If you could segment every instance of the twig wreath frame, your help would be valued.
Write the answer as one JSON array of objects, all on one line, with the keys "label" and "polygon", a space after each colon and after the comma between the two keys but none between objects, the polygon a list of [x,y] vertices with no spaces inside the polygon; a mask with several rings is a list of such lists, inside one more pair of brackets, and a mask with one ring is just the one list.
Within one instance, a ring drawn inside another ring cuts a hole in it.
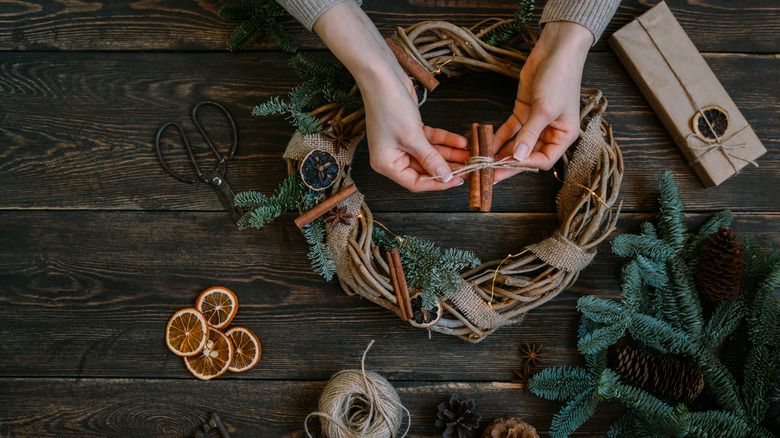
[{"label": "twig wreath frame", "polygon": [[[594,248],[614,231],[622,203],[617,201],[623,173],[623,159],[609,124],[602,119],[608,103],[599,90],[581,89],[580,137],[562,158],[565,174],[562,187],[556,198],[560,227],[552,236],[536,244],[528,246],[502,260],[489,261],[460,274],[456,293],[437,298],[439,316],[429,330],[458,337],[469,342],[478,342],[502,326],[520,322],[528,311],[544,304],[572,285],[597,252]],[[312,151],[323,150],[331,154],[342,168],[334,181],[328,181],[331,198],[343,194],[336,202],[335,226],[328,226],[324,241],[335,259],[335,273],[341,286],[347,294],[361,296],[407,319],[410,312],[398,292],[399,284],[387,257],[374,238],[375,221],[369,207],[355,188],[350,175],[351,164],[356,146],[365,134],[364,108],[348,111],[346,105],[330,103],[309,112],[325,128],[321,133],[304,135],[300,130],[295,133],[284,154],[290,175],[300,172],[302,162]],[[517,79],[527,54],[512,47],[512,43],[520,40],[531,49],[539,36],[518,16],[514,20],[488,19],[466,29],[444,21],[425,21],[397,31],[392,39],[428,73],[455,76],[472,71],[491,71]],[[359,91],[355,85],[349,94],[355,97]],[[512,42],[500,34],[511,35]],[[395,235],[402,247],[403,239]]]}]

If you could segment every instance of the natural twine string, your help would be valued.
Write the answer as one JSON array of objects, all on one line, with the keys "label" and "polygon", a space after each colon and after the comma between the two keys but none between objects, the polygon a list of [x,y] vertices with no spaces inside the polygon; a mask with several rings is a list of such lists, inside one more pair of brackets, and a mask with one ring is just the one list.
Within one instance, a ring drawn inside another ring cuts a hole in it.
[{"label": "natural twine string", "polygon": [[421,181],[450,179],[484,169],[514,169],[520,171],[538,172],[538,168],[519,166],[521,162],[510,156],[497,161],[493,157],[487,156],[472,156],[469,160],[467,165],[455,169],[448,173],[443,175],[424,177],[419,180]]},{"label": "natural twine string", "polygon": [[304,426],[308,437],[313,438],[308,428],[308,423],[311,417],[319,416],[324,435],[328,438],[396,438],[405,413],[409,419],[405,432],[400,438],[406,437],[410,428],[411,416],[407,408],[402,405],[396,390],[388,381],[377,373],[365,370],[365,358],[374,341],[372,340],[363,354],[360,370],[342,370],[332,377],[324,389],[319,401],[318,411],[310,413],[305,420]]}]

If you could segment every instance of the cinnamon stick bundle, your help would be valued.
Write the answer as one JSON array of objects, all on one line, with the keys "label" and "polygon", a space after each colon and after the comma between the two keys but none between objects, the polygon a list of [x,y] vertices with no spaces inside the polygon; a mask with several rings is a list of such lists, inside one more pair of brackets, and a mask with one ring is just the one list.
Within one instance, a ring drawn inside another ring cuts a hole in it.
[{"label": "cinnamon stick bundle", "polygon": [[[479,175],[480,183],[480,212],[489,212],[491,208],[493,187],[494,171],[492,168],[486,168],[481,170]],[[493,154],[492,146],[493,140],[493,125],[478,125],[478,133],[479,155],[492,158]]]},{"label": "cinnamon stick bundle", "polygon": [[434,90],[439,84],[438,80],[425,68],[402,48],[390,38],[385,38],[385,40],[401,66],[407,73],[413,77],[424,87],[430,92]]},{"label": "cinnamon stick bundle", "polygon": [[[476,211],[481,209],[481,186],[480,188],[481,171],[479,170],[473,172],[470,178],[469,205],[469,208]],[[470,152],[472,158],[479,155],[479,142],[478,131],[479,123],[472,123],[471,127]]]},{"label": "cinnamon stick bundle", "polygon": [[311,209],[302,214],[302,215],[294,220],[296,226],[301,229],[314,220],[318,218],[357,192],[357,188],[353,183],[351,185],[343,189],[324,200]]},{"label": "cinnamon stick bundle", "polygon": [[406,321],[410,319],[412,315],[411,304],[405,277],[400,259],[400,255],[397,248],[394,248],[387,252],[387,259],[391,278],[398,305],[400,310],[402,320]]}]

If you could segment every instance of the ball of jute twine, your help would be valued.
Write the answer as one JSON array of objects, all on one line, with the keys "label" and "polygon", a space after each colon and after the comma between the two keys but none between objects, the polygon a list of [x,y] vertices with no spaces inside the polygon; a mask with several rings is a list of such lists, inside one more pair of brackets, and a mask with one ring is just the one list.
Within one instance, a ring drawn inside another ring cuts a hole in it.
[{"label": "ball of jute twine", "polygon": [[[310,418],[319,417],[324,435],[328,438],[396,438],[405,413],[410,421],[410,412],[402,404],[396,390],[387,380],[377,373],[365,370],[365,358],[374,341],[372,340],[363,354],[360,370],[343,370],[335,374],[328,382],[321,395],[318,406],[318,411],[310,413],[305,420],[305,430],[309,438],[314,438],[309,431],[308,424]],[[406,437],[410,427],[409,421],[401,438]]]}]

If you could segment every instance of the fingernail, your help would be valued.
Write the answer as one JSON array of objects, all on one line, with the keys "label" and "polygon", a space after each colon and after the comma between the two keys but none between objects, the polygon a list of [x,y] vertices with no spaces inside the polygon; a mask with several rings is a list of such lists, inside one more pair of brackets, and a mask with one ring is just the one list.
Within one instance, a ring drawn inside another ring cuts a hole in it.
[{"label": "fingernail", "polygon": [[453,177],[450,172],[450,170],[446,165],[442,165],[437,168],[435,172],[437,177],[438,176],[442,176],[442,182],[445,183],[449,182]]},{"label": "fingernail", "polygon": [[461,178],[459,182],[455,185],[458,186],[462,186],[464,184],[464,180]]},{"label": "fingernail", "polygon": [[523,161],[527,157],[528,153],[528,149],[529,149],[527,145],[523,143],[520,143],[515,150],[513,155],[515,159],[519,161]]}]

